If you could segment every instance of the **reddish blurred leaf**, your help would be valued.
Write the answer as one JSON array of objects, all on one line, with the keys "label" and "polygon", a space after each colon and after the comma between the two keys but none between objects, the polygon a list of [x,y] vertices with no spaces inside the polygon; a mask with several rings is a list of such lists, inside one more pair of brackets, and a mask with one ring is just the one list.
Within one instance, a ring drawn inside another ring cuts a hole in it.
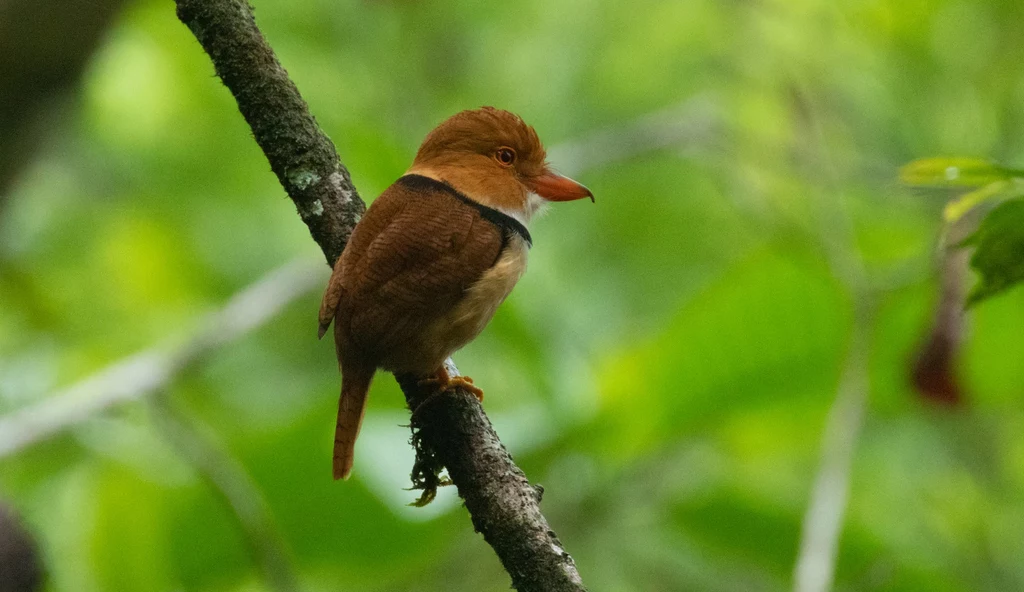
[{"label": "reddish blurred leaf", "polygon": [[914,387],[923,399],[947,406],[959,406],[965,401],[965,394],[957,375],[956,365],[964,328],[965,280],[968,262],[968,252],[961,248],[949,247],[944,252],[940,267],[940,278],[941,292],[936,306],[931,329],[917,353],[911,369],[911,377]]}]

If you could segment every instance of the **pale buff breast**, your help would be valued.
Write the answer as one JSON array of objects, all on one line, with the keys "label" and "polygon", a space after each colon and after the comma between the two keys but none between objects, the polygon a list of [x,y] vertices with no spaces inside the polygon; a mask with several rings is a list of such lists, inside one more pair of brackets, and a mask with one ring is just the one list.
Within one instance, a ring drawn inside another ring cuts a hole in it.
[{"label": "pale buff breast", "polygon": [[414,348],[388,366],[402,366],[394,369],[424,375],[433,373],[447,357],[474,339],[485,327],[525,271],[529,246],[518,234],[513,234],[495,265],[486,271],[481,278],[468,289],[463,299],[450,311],[428,326],[421,339],[416,339]]}]

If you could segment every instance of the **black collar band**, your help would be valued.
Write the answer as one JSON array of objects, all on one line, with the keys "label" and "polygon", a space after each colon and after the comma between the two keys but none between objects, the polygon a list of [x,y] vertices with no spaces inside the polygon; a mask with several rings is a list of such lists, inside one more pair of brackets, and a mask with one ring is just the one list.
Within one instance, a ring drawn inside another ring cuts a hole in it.
[{"label": "black collar band", "polygon": [[532,238],[527,228],[520,222],[511,216],[498,210],[479,203],[466,196],[447,183],[424,176],[415,174],[408,174],[397,180],[407,187],[422,190],[427,189],[440,190],[450,194],[467,204],[477,209],[484,218],[509,234],[514,233],[520,235],[526,242],[528,246],[532,246]]}]

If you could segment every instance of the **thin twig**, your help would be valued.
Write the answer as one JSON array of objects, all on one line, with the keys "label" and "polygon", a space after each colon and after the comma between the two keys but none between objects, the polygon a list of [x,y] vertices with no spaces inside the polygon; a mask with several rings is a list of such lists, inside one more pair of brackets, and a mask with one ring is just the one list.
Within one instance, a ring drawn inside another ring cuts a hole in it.
[{"label": "thin twig", "polygon": [[203,358],[208,352],[248,334],[278,314],[287,304],[319,287],[324,277],[323,267],[306,261],[295,261],[272,271],[231,298],[224,308],[208,316],[200,325],[199,331],[188,340],[176,346],[156,346],[126,358],[67,388],[43,398],[40,402],[0,418],[0,458],[5,457],[119,404],[140,399],[166,386],[182,371]]}]

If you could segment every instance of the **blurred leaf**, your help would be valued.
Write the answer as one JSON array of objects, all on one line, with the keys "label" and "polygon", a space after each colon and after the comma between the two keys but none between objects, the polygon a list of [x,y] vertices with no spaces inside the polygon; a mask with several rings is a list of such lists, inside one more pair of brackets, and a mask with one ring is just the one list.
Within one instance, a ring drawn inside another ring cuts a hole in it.
[{"label": "blurred leaf", "polygon": [[977,231],[962,244],[975,246],[976,250],[971,260],[971,264],[981,275],[981,281],[968,298],[968,305],[973,305],[1011,287],[1024,280],[1024,199],[1016,199],[1003,204],[988,214]]},{"label": "blurred leaf", "polygon": [[[732,413],[795,400],[820,401],[820,394],[833,388],[849,319],[844,294],[825,269],[810,263],[801,252],[774,252],[765,250],[740,261],[680,308],[680,312],[657,338],[604,364],[601,394],[610,424],[600,438],[612,449],[607,454],[636,455],[654,443],[704,429]],[[636,405],[637,390],[664,394],[665,399],[658,405]]]},{"label": "blurred leaf", "polygon": [[989,161],[969,158],[927,158],[914,161],[901,168],[900,178],[903,183],[914,186],[966,187],[977,187],[1000,181],[1005,181],[1014,176],[1015,172],[1001,167]]},{"label": "blurred leaf", "polygon": [[1001,180],[989,184],[951,200],[944,209],[943,215],[947,223],[955,223],[971,210],[985,202],[998,197],[1014,197],[1020,194],[1020,188],[1011,180]]},{"label": "blurred leaf", "polygon": [[792,556],[797,547],[800,528],[800,515],[792,510],[768,506],[762,501],[753,498],[749,492],[733,491],[724,488],[681,503],[673,508],[673,517],[681,527],[697,539],[701,545],[710,549],[716,549],[770,569],[780,576],[787,574],[792,567]]},{"label": "blurred leaf", "polygon": [[[460,365],[491,387],[486,410],[494,416],[503,439],[531,443],[521,460],[529,476],[549,486],[544,508],[595,592],[784,590],[789,587],[799,521],[818,457],[818,444],[848,340],[853,303],[807,235],[822,232],[822,206],[848,210],[855,249],[872,279],[898,275],[904,288],[882,294],[871,359],[871,410],[858,450],[835,578],[836,590],[1024,590],[1024,515],[1017,492],[1024,486],[1024,290],[1014,290],[977,308],[958,368],[984,423],[962,428],[992,446],[981,458],[957,452],[913,396],[905,365],[931,315],[935,293],[925,265],[939,225],[934,202],[892,199],[872,171],[893,169],[913,154],[997,154],[1018,159],[1024,108],[1017,73],[1024,49],[1022,2],[727,2],[654,0],[637,7],[608,0],[535,0],[478,11],[473,3],[259,0],[259,23],[369,201],[402,173],[432,125],[460,109],[492,103],[524,115],[548,146],[588,141],[704,92],[713,96],[721,121],[696,120],[608,137],[558,165],[577,170],[599,196],[597,204],[565,205],[535,223],[530,269],[484,334],[458,355]],[[0,210],[0,408],[13,409],[159,339],[178,335],[267,269],[296,256],[321,257],[204,52],[163,0],[129,3],[86,73],[78,97],[40,128],[46,146]],[[369,402],[382,434],[362,440],[356,480],[338,485],[324,475],[339,387],[333,347],[309,336],[320,294],[312,294],[261,330],[217,353],[171,388],[238,456],[263,491],[293,552],[305,591],[507,590],[508,577],[461,509],[420,523],[393,511],[367,468],[383,457],[400,471],[407,432],[398,426],[403,400],[390,377],[378,376]],[[182,482],[135,409],[118,409],[109,418],[0,462],[0,488],[38,535],[55,592],[114,590],[265,590],[242,533],[209,487]],[[979,159],[949,158],[913,162],[902,171],[907,184],[935,187],[950,222],[1024,195],[1024,173]],[[613,155],[650,142],[649,150],[616,162]],[[971,477],[979,464],[992,467],[988,478]],[[645,480],[622,478],[641,467]],[[391,484],[394,499],[413,497]]]}]

